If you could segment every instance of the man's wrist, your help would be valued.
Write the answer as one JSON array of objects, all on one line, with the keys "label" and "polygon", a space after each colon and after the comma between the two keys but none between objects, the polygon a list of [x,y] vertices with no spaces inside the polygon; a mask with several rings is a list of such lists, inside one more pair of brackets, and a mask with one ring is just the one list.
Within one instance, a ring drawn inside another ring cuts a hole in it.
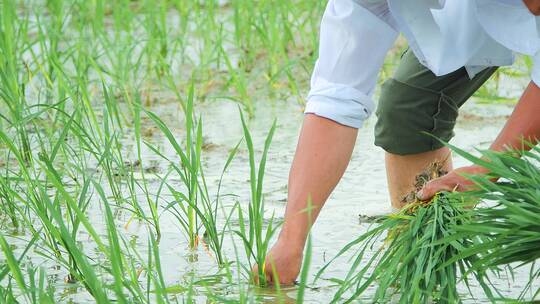
[{"label": "man's wrist", "polygon": [[278,244],[285,246],[292,252],[295,253],[302,254],[307,236],[308,235],[301,230],[303,229],[298,229],[298,227],[292,229],[288,229],[284,226],[279,235],[278,240]]}]

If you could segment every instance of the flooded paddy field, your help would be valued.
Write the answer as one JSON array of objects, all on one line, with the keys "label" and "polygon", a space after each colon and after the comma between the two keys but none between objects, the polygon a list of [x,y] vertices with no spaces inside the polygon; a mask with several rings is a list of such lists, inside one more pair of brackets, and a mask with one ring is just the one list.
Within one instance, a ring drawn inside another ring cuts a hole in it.
[{"label": "flooded paddy field", "polygon": [[[225,303],[296,303],[302,292],[305,303],[329,303],[349,268],[352,251],[330,266],[316,283],[313,276],[350,241],[373,226],[371,218],[391,213],[382,150],[373,145],[375,117],[371,117],[361,129],[347,172],[331,196],[312,231],[311,259],[304,287],[262,288],[251,283],[250,270],[255,262],[248,249],[257,250],[249,233],[266,232],[270,223],[276,228],[283,219],[287,195],[287,178],[303,116],[303,100],[316,54],[317,26],[324,6],[310,1],[262,1],[256,8],[248,1],[215,2],[173,1],[119,1],[112,4],[53,1],[47,2],[6,1],[2,8],[2,76],[0,102],[0,228],[2,250],[0,256],[0,300],[9,303]],[[488,147],[504,124],[526,81],[527,61],[520,59],[516,67],[503,69],[462,109],[452,144],[470,152]],[[491,279],[503,296],[517,299],[529,280],[529,267],[517,267],[512,274],[504,271]],[[275,132],[268,150],[261,193],[253,193],[250,157],[254,158],[256,170],[265,151],[265,142],[275,120]],[[387,60],[380,81],[390,76],[405,46],[401,40]],[[462,286],[464,303],[489,302],[479,286],[472,284],[470,293]],[[264,213],[252,221],[248,215],[255,196],[264,202]],[[455,166],[467,165],[467,161],[456,156]],[[368,291],[357,302],[371,302]],[[252,138],[253,151],[246,141],[246,129]],[[277,233],[264,240],[271,245]],[[244,113],[246,125],[241,124],[240,112]]]},{"label": "flooded paddy field", "polygon": [[[278,292],[268,288],[260,288],[248,285],[249,279],[244,271],[231,264],[230,274],[225,275],[217,266],[214,255],[203,247],[193,250],[189,249],[189,241],[175,216],[164,209],[173,199],[170,194],[162,190],[163,180],[170,168],[169,164],[151,150],[142,149],[142,161],[138,164],[145,173],[146,190],[136,190],[134,194],[143,203],[149,195],[158,202],[161,237],[159,248],[164,285],[171,289],[173,298],[184,299],[189,289],[195,302],[207,302],[210,294],[217,294],[237,301],[240,293],[245,293],[251,300],[272,303],[295,303],[297,288],[287,287]],[[374,118],[371,118],[362,129],[348,170],[331,197],[313,230],[311,277],[351,239],[367,231],[372,223],[364,218],[388,214],[392,211],[388,199],[383,154],[373,143]],[[278,223],[282,218],[286,201],[287,176],[303,114],[300,107],[282,102],[267,107],[249,123],[256,147],[261,145],[274,117],[278,122],[277,132],[269,153],[264,186],[264,199],[266,203],[266,217],[275,214]],[[203,164],[210,194],[216,192],[226,156],[242,137],[242,127],[238,119],[238,107],[228,101],[217,101],[211,104],[197,107],[205,126],[204,133]],[[479,105],[472,102],[465,107],[456,129],[456,137],[453,143],[469,151],[487,146],[503,124],[512,107],[505,105]],[[59,302],[90,303],[96,301],[80,283],[68,284],[64,281],[69,272],[48,257],[41,256],[43,252],[36,245],[20,263],[23,269],[31,265],[45,269],[47,281],[55,290],[54,295]],[[246,148],[240,148],[223,178],[220,203],[225,213],[233,208],[237,202],[244,209],[250,201],[248,157]],[[148,238],[154,231],[148,224],[135,218],[127,205],[113,206],[113,213],[119,236],[143,257],[149,253]],[[326,303],[331,300],[336,289],[335,283],[323,279],[340,278],[346,275],[348,259],[352,256],[346,256],[330,267],[316,285],[308,285],[304,301],[311,303]],[[223,251],[231,262],[249,265],[242,251],[242,242],[232,231],[239,229],[238,219],[234,214],[230,221]],[[526,284],[529,273],[527,268],[517,268],[512,280],[504,274],[494,281],[505,296],[518,296]],[[23,227],[16,229],[5,224],[2,231],[16,254],[20,254],[33,235]],[[175,134],[182,134],[183,119],[176,115],[182,111],[176,103],[157,106],[154,113],[161,113]],[[102,202],[97,197],[91,199],[87,213],[89,221],[100,234],[107,235]],[[82,230],[77,237],[79,246],[93,258],[97,264],[108,263],[90,236]],[[127,165],[137,162],[136,149],[129,131],[122,140],[122,152]],[[154,141],[164,155],[172,159],[178,158],[164,137],[155,129],[148,140]],[[143,177],[134,170],[132,177],[118,177],[118,185],[123,189],[130,178],[140,182]],[[167,183],[179,191],[186,188],[178,177],[168,176]],[[463,285],[464,302],[490,302],[485,298],[471,299]],[[456,157],[456,166],[467,164],[465,160]],[[96,166],[89,166],[87,170],[97,172],[101,170]],[[484,114],[485,106],[491,108],[489,117]],[[218,225],[224,225],[224,216],[220,215]],[[361,298],[369,303],[369,293]],[[483,294],[478,285],[476,293]]]}]

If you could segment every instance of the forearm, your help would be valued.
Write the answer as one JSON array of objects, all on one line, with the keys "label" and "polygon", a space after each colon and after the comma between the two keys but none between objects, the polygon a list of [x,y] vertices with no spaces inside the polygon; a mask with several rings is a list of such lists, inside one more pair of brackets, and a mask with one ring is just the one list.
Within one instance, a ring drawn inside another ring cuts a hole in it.
[{"label": "forearm", "polygon": [[490,147],[491,150],[502,151],[510,149],[517,150],[527,150],[531,147],[525,143],[537,144],[540,134],[540,88],[531,81],[520,99],[515,109],[496,139]]},{"label": "forearm", "polygon": [[357,134],[357,129],[344,126],[333,121],[311,114],[306,114],[289,177],[288,194],[288,200],[283,227],[279,237],[281,241],[298,245],[297,248],[303,248],[310,227],[315,221],[322,207],[342,176],[349,162],[354,146]]}]

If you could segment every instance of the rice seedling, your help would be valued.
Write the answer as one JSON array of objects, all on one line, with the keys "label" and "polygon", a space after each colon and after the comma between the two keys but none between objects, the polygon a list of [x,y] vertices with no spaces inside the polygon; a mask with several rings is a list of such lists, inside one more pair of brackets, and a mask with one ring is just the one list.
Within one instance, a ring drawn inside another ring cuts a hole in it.
[{"label": "rice seedling", "polygon": [[0,274],[0,280],[4,278],[11,272],[13,277],[17,283],[22,285],[24,291],[26,291],[26,284],[24,284],[24,278],[19,267],[18,267],[23,257],[24,257],[35,241],[36,239],[35,237],[31,240],[21,255],[18,259],[16,259],[12,250],[8,243],[3,235],[0,235],[0,248],[4,253],[6,262],[2,266]]},{"label": "rice seedling", "polygon": [[[133,116],[137,153],[137,159],[139,171],[141,177],[139,181],[135,179],[133,166],[124,160],[122,148],[119,138],[121,134],[121,128],[119,127],[123,120],[116,116],[116,122],[118,126],[114,127],[114,110],[111,105],[117,104],[112,96],[106,93],[109,91],[104,87],[106,106],[103,110],[103,138],[104,142],[98,163],[103,167],[104,174],[107,178],[112,195],[118,206],[122,206],[127,201],[131,206],[130,211],[132,211],[134,217],[144,220],[155,229],[157,241],[160,242],[161,234],[158,205],[158,200],[151,197],[143,167],[143,161],[141,155],[141,135],[140,130],[141,102],[138,94],[134,95],[133,106]],[[139,202],[136,193],[137,188],[144,193],[149,211],[149,216]],[[123,186],[126,186],[129,192],[129,199],[123,198]],[[126,181],[125,185],[122,180]]]},{"label": "rice seedling", "polygon": [[[140,288],[138,278],[140,271],[132,264],[128,264],[126,258],[122,253],[126,250],[121,245],[112,214],[109,200],[100,184],[94,180],[86,179],[77,202],[63,184],[59,173],[52,165],[48,157],[42,154],[39,159],[39,164],[49,180],[50,186],[56,190],[56,194],[50,199],[40,181],[29,179],[30,173],[27,168],[23,166],[23,175],[30,184],[30,190],[28,199],[14,190],[10,190],[17,200],[25,202],[29,205],[41,222],[42,228],[34,233],[34,238],[44,241],[51,254],[43,255],[64,266],[69,272],[65,282],[72,283],[81,282],[98,303],[109,303],[111,298],[108,291],[109,287],[113,290],[117,302],[129,303],[125,290],[126,288],[134,299],[143,299],[149,295]],[[108,247],[94,229],[85,214],[88,203],[87,195],[90,185],[97,191],[105,209]],[[106,256],[111,266],[104,265],[100,266],[88,258],[76,242],[80,224],[84,227],[96,244],[98,250]],[[4,240],[2,247],[8,258],[8,264],[11,272],[15,273],[17,285],[22,291],[31,290],[24,293],[40,291],[27,288],[21,271],[14,267],[19,266],[14,261],[9,253],[9,248]],[[104,284],[102,274],[96,271],[101,266],[113,276],[111,287]],[[12,143],[0,131],[0,136],[4,142],[8,144],[19,161],[23,160],[21,154]],[[26,225],[32,227],[36,225],[32,220],[21,214]],[[154,277],[152,281],[156,288],[164,289],[163,281],[156,281]],[[160,276],[161,270],[154,263],[149,269]],[[167,297],[165,293],[160,293],[158,302],[167,303]],[[66,216],[62,211],[60,202],[64,202],[66,206]],[[148,248],[154,248],[153,254],[157,254],[155,241]],[[34,239],[28,244],[28,248],[33,247]],[[29,270],[28,276],[33,279],[33,273]],[[48,294],[43,294],[44,302],[48,298]],[[126,279],[125,273],[128,273],[131,280]],[[0,278],[6,274],[5,269]],[[131,265],[127,270],[125,265]],[[30,281],[31,287],[35,281]],[[41,231],[46,232],[43,237]],[[32,298],[37,297],[32,293]],[[64,253],[68,258],[64,259]]]},{"label": "rice seedling", "polygon": [[[442,303],[459,303],[458,282],[462,280],[468,287],[468,277],[460,278],[460,274],[466,274],[475,260],[474,256],[461,259],[453,259],[469,247],[471,240],[467,238],[453,238],[452,242],[443,241],[455,236],[456,232],[453,227],[471,223],[471,211],[467,208],[472,202],[465,201],[462,196],[449,193],[440,193],[427,202],[418,201],[413,194],[411,201],[399,212],[383,218],[377,226],[348,244],[317,274],[318,278],[332,261],[357,246],[350,270],[342,281],[339,289],[334,296],[333,302],[350,302],[364,293],[371,284],[378,284],[375,293],[372,297],[373,302],[386,302],[392,299],[401,303],[427,303],[432,300]],[[441,173],[440,167],[436,163],[417,177],[417,187],[420,188],[432,178],[438,177]],[[490,288],[484,281],[482,275],[474,273],[486,293],[491,294]],[[370,253],[371,249],[378,246],[374,253]],[[384,240],[381,247],[380,240]]]},{"label": "rice seedling", "polygon": [[[304,303],[304,297],[306,289],[307,289],[309,269],[311,263],[312,255],[312,238],[310,233],[307,238],[305,254],[300,274],[300,279],[298,285],[298,290],[296,296],[296,303]],[[311,199],[308,202],[308,207],[306,211],[308,214],[308,218],[312,219],[311,210]],[[312,223],[309,224],[312,225]]]},{"label": "rice seedling", "polygon": [[0,114],[0,117],[4,119],[9,123],[10,127],[15,129],[15,133],[17,137],[17,143],[21,148],[26,165],[31,161],[31,151],[28,136],[24,122],[26,117],[26,102],[24,88],[26,82],[18,71],[22,62],[18,49],[23,47],[28,28],[28,17],[18,18],[14,1],[6,1],[2,6],[0,14],[0,98],[8,110],[9,117],[4,114]]},{"label": "rice seedling", "polygon": [[16,258],[12,249],[3,235],[0,235],[0,249],[4,254],[7,264],[1,265],[0,270],[0,281],[1,281],[8,276],[14,279],[22,295],[14,294],[13,289],[11,286],[11,278],[7,288],[0,287],[0,300],[2,300],[6,303],[15,303],[20,296],[22,296],[30,303],[54,303],[54,298],[51,292],[52,290],[45,283],[44,269],[39,269],[39,274],[38,281],[35,280],[36,269],[30,268],[28,270],[29,283],[27,283],[21,267],[21,262],[24,257],[32,247],[37,239],[37,235],[30,240],[23,251],[18,258]]},{"label": "rice seedling", "polygon": [[[374,302],[386,301],[392,298],[404,303],[413,302],[425,303],[431,299],[446,303],[460,302],[461,298],[457,286],[460,281],[469,286],[469,277],[473,276],[480,284],[487,296],[494,302],[505,298],[490,281],[488,273],[499,273],[501,265],[513,273],[512,262],[519,267],[530,266],[530,278],[517,300],[524,300],[527,293],[533,299],[539,295],[540,289],[534,286],[540,275],[540,270],[535,263],[540,257],[540,230],[538,212],[540,199],[538,195],[540,148],[529,144],[530,151],[516,151],[501,153],[483,150],[481,159],[451,145],[455,152],[476,164],[489,169],[490,173],[482,176],[467,176],[476,183],[478,189],[464,193],[439,193],[429,202],[416,201],[414,196],[408,197],[414,201],[397,214],[386,217],[377,226],[344,247],[336,257],[341,256],[355,246],[359,246],[349,272],[335,296],[333,301],[343,301],[343,296],[347,297],[345,301],[349,302],[358,297],[372,284],[378,285],[373,298]],[[385,237],[385,242],[364,265],[360,264],[368,255],[371,248],[375,247],[380,239]],[[489,205],[470,209],[472,205],[484,200]],[[419,180],[418,188],[428,180],[424,173]],[[318,277],[322,274],[327,265],[319,272]],[[346,295],[347,290],[353,292]]]},{"label": "rice seedling", "polygon": [[14,184],[18,182],[8,178],[7,177],[10,171],[9,166],[5,168],[5,170],[2,176],[0,176],[0,206],[1,214],[8,217],[13,227],[18,228],[20,224],[18,217],[18,213],[22,211],[18,207],[16,203],[16,199],[10,190],[10,189],[18,187]]},{"label": "rice seedling", "polygon": [[[193,117],[193,86],[189,93],[188,100],[187,111],[185,114],[186,120],[185,124],[186,132],[186,148],[182,148],[171,131],[161,119],[153,113],[146,111],[146,113],[154,122],[162,132],[170,143],[179,157],[181,166],[176,165],[173,161],[169,161],[175,171],[180,177],[187,189],[187,195],[177,191],[170,187],[171,192],[178,200],[173,204],[169,204],[165,210],[171,209],[188,236],[189,242],[189,247],[193,249],[198,246],[200,225],[196,210],[194,207],[198,204],[200,191],[199,190],[199,182],[201,161],[202,139],[202,124],[199,122],[196,126]],[[149,145],[150,148],[167,160],[169,159],[159,152],[158,149]]]},{"label": "rice seedling", "polygon": [[[540,293],[540,287],[534,285],[540,278],[540,269],[536,264],[540,256],[540,170],[539,166],[540,156],[540,148],[532,144],[524,144],[529,151],[514,151],[499,153],[488,151],[482,151],[482,158],[476,157],[456,147],[451,147],[455,152],[473,162],[489,169],[490,173],[484,176],[470,176],[479,189],[466,194],[474,199],[479,197],[488,202],[489,206],[476,208],[473,212],[474,220],[469,223],[451,228],[456,232],[455,238],[480,239],[453,259],[467,258],[473,256],[478,259],[473,263],[470,271],[499,271],[502,266],[512,272],[513,268],[507,266],[523,267],[527,266],[531,268],[529,280],[517,300],[525,300],[528,291],[532,292],[531,298],[535,299]],[[493,179],[499,177],[499,182]]]},{"label": "rice seedling", "polygon": [[[246,271],[249,271],[254,265],[258,265],[258,284],[266,287],[267,283],[265,272],[265,268],[266,254],[269,248],[270,241],[276,230],[279,226],[274,224],[274,217],[273,213],[269,219],[265,219],[265,206],[263,194],[263,184],[268,152],[275,131],[276,125],[275,120],[267,135],[259,164],[256,164],[254,147],[251,134],[241,111],[240,113],[244,134],[244,138],[248,151],[249,157],[251,198],[248,207],[248,229],[246,232],[246,220],[240,205],[238,205],[239,226],[239,230],[235,231],[242,239],[247,257],[251,267]],[[264,226],[266,221],[266,228]]]},{"label": "rice seedling", "polygon": [[231,81],[235,88],[239,96],[234,99],[239,101],[242,105],[243,104],[250,117],[253,116],[254,110],[252,101],[248,93],[247,86],[247,80],[245,74],[245,72],[241,69],[234,68],[228,55],[222,47],[220,50],[221,55],[225,62],[229,72],[231,76]]},{"label": "rice seedling", "polygon": [[[27,289],[30,293],[31,303],[35,303],[52,304],[57,302],[54,299],[54,294],[55,290],[53,286],[51,286],[46,277],[46,269],[42,268],[32,268],[28,267],[27,269],[28,285]],[[7,303],[11,303],[9,300]]]},{"label": "rice seedling", "polygon": [[[95,242],[101,245],[100,250],[107,258],[107,263],[100,266],[96,265],[84,254],[71,245],[74,241],[70,235],[64,233],[62,227],[59,228],[62,234],[61,239],[57,239],[56,230],[52,231],[52,237],[56,240],[64,242],[67,246],[66,248],[69,253],[76,261],[76,265],[82,265],[77,268],[79,272],[72,275],[81,281],[98,303],[109,303],[112,298],[107,290],[111,289],[114,293],[115,302],[128,303],[132,300],[142,303],[149,303],[150,289],[144,291],[139,284],[139,276],[141,271],[139,267],[132,263],[128,263],[129,259],[124,255],[125,249],[121,244],[116,228],[112,213],[102,188],[93,181],[93,186],[95,187],[104,203],[106,213],[107,239],[110,246],[103,246],[104,243],[97,234],[91,233]],[[150,264],[147,269],[149,270],[148,276],[154,286],[154,290],[164,290],[163,282],[156,280],[155,274],[161,276],[161,270],[156,262],[152,262],[153,259],[159,259],[154,255],[158,254],[157,244],[154,241],[148,245],[152,250],[153,255],[150,259]],[[108,285],[104,285],[100,287],[103,277],[101,273],[97,272],[99,266],[112,275],[112,282]],[[162,292],[157,297],[159,303],[168,303],[166,294]],[[18,287],[25,283],[18,280]],[[44,289],[39,289],[35,290],[29,289],[31,291],[44,291]],[[28,246],[32,245],[32,241]],[[148,301],[144,300],[148,297]],[[126,243],[124,240],[124,247]]]},{"label": "rice seedling", "polygon": [[[216,198],[213,200],[209,192],[202,164],[203,124],[200,118],[196,121],[193,120],[193,111],[194,89],[192,85],[186,104],[186,134],[186,146],[182,148],[170,130],[161,119],[151,112],[145,112],[157,125],[171,144],[180,158],[180,165],[170,160],[155,148],[151,147],[158,154],[170,163],[172,170],[178,174],[187,191],[186,195],[172,186],[164,178],[162,184],[166,184],[168,189],[175,199],[166,205],[165,210],[171,211],[177,219],[188,236],[190,249],[195,249],[201,241],[212,250],[219,265],[223,266],[227,262],[223,255],[224,231],[227,226],[232,215],[232,211],[225,214],[226,218],[222,228],[218,229],[218,211],[221,185],[226,171],[236,154],[239,144],[231,150],[225,162],[218,184]],[[202,239],[199,233],[201,226],[205,229]]]},{"label": "rice seedling", "polygon": [[[148,255],[145,263],[139,263],[146,266],[136,266],[129,255],[124,254],[124,252],[129,252],[127,243],[118,233],[112,212],[102,188],[98,185],[94,184],[101,198],[105,209],[107,232],[107,237],[109,244],[106,253],[111,265],[107,270],[113,277],[112,288],[116,296],[116,301],[122,303],[129,303],[135,299],[143,303],[151,303],[151,296],[155,298],[155,303],[170,303],[166,286],[164,281],[160,259],[160,254],[159,245],[153,234],[150,234],[148,242]],[[147,282],[146,291],[139,284],[139,278],[143,269],[146,270]],[[136,257],[141,257],[137,253]]]},{"label": "rice seedling", "polygon": [[[95,231],[84,214],[89,202],[88,193],[89,181],[84,182],[77,200],[66,188],[61,174],[53,165],[49,154],[43,148],[38,157],[40,158],[35,161],[45,178],[35,178],[32,168],[23,165],[24,160],[21,152],[9,138],[0,129],[0,139],[8,148],[14,156],[18,163],[19,174],[24,182],[21,186],[23,191],[19,192],[15,189],[9,189],[10,195],[20,202],[24,202],[39,220],[45,233],[43,240],[51,253],[50,257],[54,257],[58,263],[64,265],[69,272],[66,278],[66,282],[82,281],[87,289],[98,299],[106,299],[105,293],[92,267],[76,243],[77,234],[81,223],[90,234],[94,236],[99,246],[101,243]],[[38,236],[41,231],[34,228],[36,223],[24,213],[20,213],[25,224],[29,226]],[[56,190],[52,196],[47,192],[50,187]],[[59,207],[65,202],[65,211]]]}]

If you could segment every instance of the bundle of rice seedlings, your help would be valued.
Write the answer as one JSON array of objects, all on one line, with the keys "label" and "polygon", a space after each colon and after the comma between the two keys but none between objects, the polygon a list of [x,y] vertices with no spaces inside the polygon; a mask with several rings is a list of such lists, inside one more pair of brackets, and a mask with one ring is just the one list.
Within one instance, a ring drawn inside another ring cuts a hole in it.
[{"label": "bundle of rice seedlings", "polygon": [[540,148],[530,145],[531,151],[526,151],[499,153],[485,151],[482,158],[477,158],[468,153],[453,147],[454,151],[473,162],[490,170],[490,174],[485,176],[470,176],[476,184],[479,190],[467,193],[471,197],[478,197],[487,203],[488,207],[480,207],[473,210],[474,220],[463,225],[453,227],[457,239],[466,238],[480,240],[471,244],[469,249],[462,252],[455,260],[475,256],[476,260],[470,271],[500,270],[501,266],[510,266],[505,268],[511,271],[516,267],[531,267],[529,280],[520,296],[520,301],[525,296],[527,291],[531,291],[533,299],[540,296],[540,268],[536,264],[540,257]]},{"label": "bundle of rice seedlings", "polygon": [[[471,223],[471,209],[466,206],[470,203],[463,200],[461,196],[451,193],[439,193],[429,201],[424,202],[417,200],[413,193],[407,197],[409,204],[398,213],[384,217],[377,226],[344,247],[316,276],[319,277],[333,260],[355,247],[357,249],[350,270],[344,280],[340,281],[340,288],[334,297],[333,302],[350,302],[357,298],[373,284],[377,285],[375,294],[369,298],[376,303],[387,302],[391,299],[400,303],[425,303],[431,301],[442,303],[455,303],[460,301],[457,288],[459,273],[466,273],[476,258],[473,254],[461,259],[453,259],[470,246],[468,238],[454,238],[450,241],[446,241],[455,233],[453,227]],[[416,189],[421,188],[426,182],[443,174],[440,165],[434,164],[417,177]],[[486,292],[490,292],[488,286],[482,281],[482,275],[476,277]],[[378,246],[375,252],[370,251]],[[380,240],[384,240],[381,247]],[[468,285],[466,278],[464,282]]]}]

